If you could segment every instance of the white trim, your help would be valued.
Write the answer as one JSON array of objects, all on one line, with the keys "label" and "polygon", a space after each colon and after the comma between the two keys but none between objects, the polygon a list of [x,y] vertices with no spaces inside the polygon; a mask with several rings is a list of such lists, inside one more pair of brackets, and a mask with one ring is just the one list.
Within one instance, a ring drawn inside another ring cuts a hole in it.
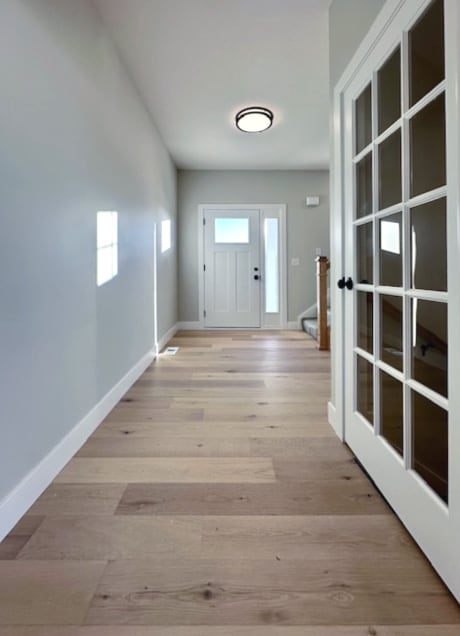
[{"label": "white trim", "polygon": [[128,390],[151,364],[154,360],[154,353],[152,349],[144,355],[125,375],[89,412],[21,481],[21,482],[0,501],[0,541],[5,537],[75,454]]},{"label": "white trim", "polygon": [[289,330],[293,330],[297,331],[302,329],[300,327],[298,321],[288,321],[286,324],[286,329]]},{"label": "white trim", "polygon": [[167,331],[164,335],[159,338],[158,345],[158,349],[160,353],[163,349],[168,343],[175,335],[179,329],[179,323],[177,323],[174,325],[169,329]]},{"label": "white trim", "polygon": [[256,209],[261,211],[260,226],[260,241],[261,259],[264,259],[262,237],[264,218],[274,218],[276,212],[280,223],[280,267],[279,271],[280,279],[280,308],[278,325],[271,325],[264,321],[264,316],[272,316],[272,314],[264,314],[261,306],[261,314],[260,329],[290,329],[287,317],[287,277],[288,273],[287,262],[287,204],[267,204],[251,203],[245,204],[210,203],[198,205],[198,242],[198,288],[199,308],[198,325],[192,328],[204,329],[204,250],[203,221],[206,210],[245,210]]}]

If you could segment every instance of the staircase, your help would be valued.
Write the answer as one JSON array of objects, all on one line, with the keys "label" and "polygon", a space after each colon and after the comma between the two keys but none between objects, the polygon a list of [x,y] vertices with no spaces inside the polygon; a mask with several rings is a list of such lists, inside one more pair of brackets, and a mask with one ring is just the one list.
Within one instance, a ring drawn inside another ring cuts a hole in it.
[{"label": "staircase", "polygon": [[331,315],[329,298],[327,280],[327,274],[330,266],[330,262],[328,258],[324,256],[318,256],[316,260],[317,294],[317,301],[305,314],[301,321],[303,330],[314,338],[318,343],[319,350],[330,350],[330,333]]}]

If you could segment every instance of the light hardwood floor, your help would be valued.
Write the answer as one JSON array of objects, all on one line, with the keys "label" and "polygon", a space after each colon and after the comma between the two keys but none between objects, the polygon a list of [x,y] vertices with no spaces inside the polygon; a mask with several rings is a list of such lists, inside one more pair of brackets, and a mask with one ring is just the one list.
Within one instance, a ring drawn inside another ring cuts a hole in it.
[{"label": "light hardwood floor", "polygon": [[218,332],[180,332],[170,344],[180,348],[176,356],[161,356],[138,381],[0,546],[0,636],[301,636],[460,636],[460,609],[403,527],[326,423],[326,407],[329,394],[329,355],[318,351],[308,336],[299,332]]}]

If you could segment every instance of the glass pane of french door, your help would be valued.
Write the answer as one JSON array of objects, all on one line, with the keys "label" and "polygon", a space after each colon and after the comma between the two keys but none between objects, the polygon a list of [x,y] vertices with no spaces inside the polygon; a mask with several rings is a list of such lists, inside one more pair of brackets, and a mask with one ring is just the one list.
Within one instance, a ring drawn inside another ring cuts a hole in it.
[{"label": "glass pane of french door", "polygon": [[421,484],[447,505],[449,500],[448,463],[448,319],[446,202],[446,118],[443,1],[433,0],[370,77],[360,92],[354,97],[353,116],[354,211],[353,218],[354,272],[354,411],[360,415],[358,426],[366,427],[400,459],[406,471],[415,473]]}]

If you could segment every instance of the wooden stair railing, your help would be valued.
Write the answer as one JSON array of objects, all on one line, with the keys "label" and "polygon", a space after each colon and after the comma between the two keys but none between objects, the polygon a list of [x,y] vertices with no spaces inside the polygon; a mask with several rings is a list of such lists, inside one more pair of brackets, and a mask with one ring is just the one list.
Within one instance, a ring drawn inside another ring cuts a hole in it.
[{"label": "wooden stair railing", "polygon": [[316,261],[317,291],[317,323],[318,335],[317,340],[319,350],[330,350],[330,330],[328,324],[328,319],[327,314],[328,310],[327,295],[327,283],[328,271],[330,267],[330,260],[325,256],[317,256]]}]

